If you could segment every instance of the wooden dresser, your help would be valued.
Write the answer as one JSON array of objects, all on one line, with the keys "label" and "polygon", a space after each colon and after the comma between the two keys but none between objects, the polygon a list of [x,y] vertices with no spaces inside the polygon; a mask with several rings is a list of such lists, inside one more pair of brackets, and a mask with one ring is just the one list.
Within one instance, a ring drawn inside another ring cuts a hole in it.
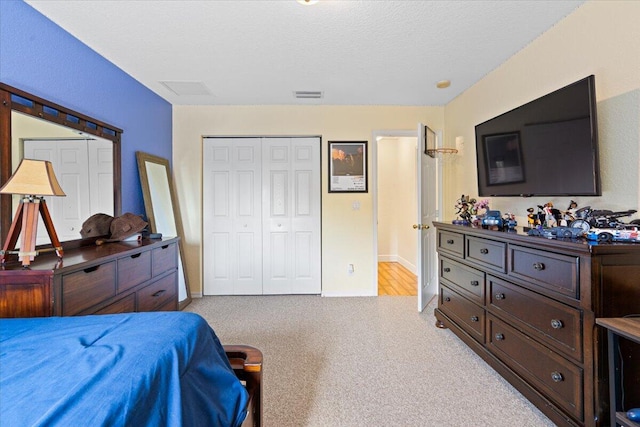
[{"label": "wooden dresser", "polygon": [[[438,326],[449,328],[554,422],[561,426],[609,426],[609,407],[606,338],[602,330],[594,325],[596,317],[619,317],[640,313],[640,244],[589,244],[583,240],[556,240],[529,236],[520,232],[502,232],[435,222],[437,229],[437,246],[439,258],[439,302],[435,314]],[[630,344],[622,350],[627,360],[625,376],[631,382],[640,377],[640,347]],[[640,388],[628,392],[627,400],[631,402],[640,400]]]},{"label": "wooden dresser", "polygon": [[52,252],[37,256],[29,269],[25,269],[17,262],[8,263],[0,271],[0,317],[66,316],[148,311],[169,311],[178,309],[178,238],[159,240],[144,240],[140,243],[124,242],[87,246],[66,251],[61,262]]}]

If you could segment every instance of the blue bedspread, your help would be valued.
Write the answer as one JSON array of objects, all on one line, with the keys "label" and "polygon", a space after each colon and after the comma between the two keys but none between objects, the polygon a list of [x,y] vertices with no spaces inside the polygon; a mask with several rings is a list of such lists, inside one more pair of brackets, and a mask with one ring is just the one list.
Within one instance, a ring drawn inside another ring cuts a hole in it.
[{"label": "blue bedspread", "polygon": [[194,313],[162,312],[94,316],[17,319],[0,319],[0,425],[8,426],[239,426],[246,415],[248,394],[233,372],[218,339],[204,319]]}]

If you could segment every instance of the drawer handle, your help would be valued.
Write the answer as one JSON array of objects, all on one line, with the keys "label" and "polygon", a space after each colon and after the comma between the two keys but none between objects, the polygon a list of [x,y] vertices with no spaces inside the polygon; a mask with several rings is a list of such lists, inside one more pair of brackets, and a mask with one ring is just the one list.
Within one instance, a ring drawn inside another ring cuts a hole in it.
[{"label": "drawer handle", "polygon": [[448,273],[449,272],[452,270],[448,267],[445,267],[443,270],[443,271]]},{"label": "drawer handle", "polygon": [[495,339],[498,341],[500,341],[504,340],[505,337],[504,336],[502,333],[498,333],[495,335]]},{"label": "drawer handle", "polygon": [[560,373],[556,371],[554,371],[553,373],[552,371],[551,377],[554,382],[562,382],[564,379],[563,375]]},{"label": "drawer handle", "polygon": [[495,299],[500,300],[506,299],[505,298],[505,294],[503,293],[498,293],[495,295]]},{"label": "drawer handle", "polygon": [[451,300],[451,298],[449,297],[445,297],[444,300],[446,302],[450,302]]},{"label": "drawer handle", "polygon": [[95,265],[97,266],[90,267],[83,270],[85,274],[86,273],[91,273],[97,271],[99,269],[100,265]]},{"label": "drawer handle", "polygon": [[472,281],[469,283],[473,286],[479,286],[479,281],[474,281],[476,280]]},{"label": "drawer handle", "polygon": [[152,293],[152,297],[158,297],[162,295],[167,291],[165,290],[160,290],[158,291],[153,294]]},{"label": "drawer handle", "polygon": [[163,250],[168,248],[170,246],[168,244],[161,247],[162,250],[163,248]]},{"label": "drawer handle", "polygon": [[133,259],[140,257],[143,254],[141,253],[136,253],[138,254],[134,254],[129,257]]},{"label": "drawer handle", "polygon": [[471,316],[471,321],[473,322],[477,322],[479,321],[479,317],[477,316]]},{"label": "drawer handle", "polygon": [[480,249],[480,253],[483,254],[488,254],[489,252],[489,250],[485,248],[481,248],[483,249]]},{"label": "drawer handle", "polygon": [[454,244],[454,240],[452,239],[450,239],[445,242],[448,244]]},{"label": "drawer handle", "polygon": [[545,267],[544,263],[537,262],[533,264],[533,268],[536,270],[541,271],[545,269]]},{"label": "drawer handle", "polygon": [[551,325],[553,329],[560,329],[564,326],[562,321],[558,319],[552,319],[551,321]]}]

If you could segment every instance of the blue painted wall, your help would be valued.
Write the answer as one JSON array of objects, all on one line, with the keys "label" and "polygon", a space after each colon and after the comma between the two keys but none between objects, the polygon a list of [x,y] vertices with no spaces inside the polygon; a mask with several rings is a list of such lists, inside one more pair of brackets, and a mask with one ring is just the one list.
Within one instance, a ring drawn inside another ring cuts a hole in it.
[{"label": "blue painted wall", "polygon": [[135,151],[143,151],[172,160],[172,108],[170,104],[21,0],[0,0],[0,81],[113,125],[123,130],[122,141],[122,211],[144,214],[144,206],[135,156]]}]

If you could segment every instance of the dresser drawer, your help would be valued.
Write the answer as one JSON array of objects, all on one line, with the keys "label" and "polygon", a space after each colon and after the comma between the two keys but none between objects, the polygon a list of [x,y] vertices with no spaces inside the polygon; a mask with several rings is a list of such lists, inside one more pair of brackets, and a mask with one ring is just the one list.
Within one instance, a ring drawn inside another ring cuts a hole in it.
[{"label": "dresser drawer", "polygon": [[140,312],[155,311],[173,300],[174,304],[173,310],[176,310],[175,301],[177,301],[176,294],[176,285],[177,273],[173,272],[153,283],[137,291],[138,305],[138,311]]},{"label": "dresser drawer", "polygon": [[466,251],[465,256],[466,260],[479,266],[485,268],[487,268],[501,272],[506,272],[506,244],[501,242],[480,238],[467,236],[465,241],[466,243]]},{"label": "dresser drawer", "polygon": [[444,257],[440,257],[440,277],[451,283],[451,285],[455,285],[455,290],[465,295],[479,304],[484,305],[485,281],[484,273],[475,269]]},{"label": "dresser drawer", "polygon": [[114,314],[135,312],[135,293],[132,293],[127,296],[97,311],[92,314]]},{"label": "dresser drawer", "polygon": [[583,370],[561,356],[543,346],[499,320],[490,314],[487,314],[487,333],[486,340],[488,348],[507,365],[524,377],[536,388],[581,422],[584,418],[582,389],[583,379]]},{"label": "dresser drawer", "polygon": [[440,293],[439,309],[444,313],[449,316],[468,333],[481,343],[484,343],[485,309],[473,303],[457,293],[444,286],[440,286]]},{"label": "dresser drawer", "polygon": [[487,280],[488,292],[487,303],[489,310],[493,313],[498,314],[512,322],[518,322],[528,328],[528,334],[536,335],[554,348],[578,361],[582,361],[582,320],[581,311],[558,302],[508,282],[489,276]]},{"label": "dresser drawer", "polygon": [[146,252],[141,252],[117,259],[118,275],[118,283],[117,290],[119,293],[132,288],[152,278],[151,271],[151,251],[144,251]]},{"label": "dresser drawer", "polygon": [[155,277],[166,271],[177,268],[177,245],[175,244],[168,244],[152,250],[152,275]]},{"label": "dresser drawer", "polygon": [[509,275],[526,281],[530,283],[535,287],[543,288],[558,294],[569,296],[573,298],[579,298],[579,258],[570,256],[552,253],[514,245],[509,245],[510,257]]},{"label": "dresser drawer", "polygon": [[445,231],[438,231],[437,238],[437,248],[439,252],[445,252],[455,256],[464,257],[464,235],[462,234]]},{"label": "dresser drawer", "polygon": [[62,316],[68,316],[75,315],[116,295],[116,265],[115,260],[107,263],[89,267],[79,271],[62,276]]}]

